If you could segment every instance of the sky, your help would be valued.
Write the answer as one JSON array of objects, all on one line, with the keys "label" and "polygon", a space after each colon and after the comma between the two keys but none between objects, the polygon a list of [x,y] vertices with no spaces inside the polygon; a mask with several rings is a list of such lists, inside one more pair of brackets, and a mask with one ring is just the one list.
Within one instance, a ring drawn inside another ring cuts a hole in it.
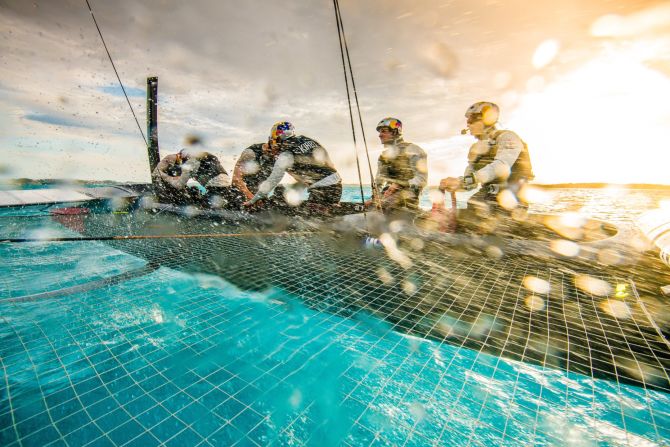
[{"label": "sky", "polygon": [[[516,131],[529,146],[537,182],[670,183],[670,106],[670,1],[603,0],[414,0],[410,2],[375,0],[339,0],[373,169],[381,149],[374,126],[382,117],[393,116],[403,120],[406,139],[422,146],[428,154],[430,184],[437,184],[442,177],[462,174],[472,136],[460,135],[468,105],[486,99],[501,106],[500,126]],[[159,77],[159,142],[162,156],[180,150],[190,135],[200,136],[205,149],[219,156],[229,173],[243,148],[266,139],[273,122],[291,120],[299,133],[315,139],[325,147],[347,183],[357,183],[356,156],[360,158],[364,183],[369,183],[368,162],[360,130],[354,147],[332,1],[324,0],[196,0],[189,2],[173,0],[89,0],[142,129],[145,125],[146,77]],[[149,170],[145,144],[102,45],[85,0],[0,0],[0,178],[63,178],[149,182]]]}]

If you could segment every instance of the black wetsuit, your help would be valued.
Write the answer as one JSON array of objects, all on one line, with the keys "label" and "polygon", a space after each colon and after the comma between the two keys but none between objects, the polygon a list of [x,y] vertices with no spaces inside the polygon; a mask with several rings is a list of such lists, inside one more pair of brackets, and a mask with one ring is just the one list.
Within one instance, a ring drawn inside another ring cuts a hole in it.
[{"label": "black wetsuit", "polygon": [[254,160],[257,165],[257,169],[254,173],[243,174],[242,178],[248,189],[255,194],[258,190],[260,184],[267,179],[272,171],[274,163],[274,157],[263,150],[263,143],[260,143],[249,146],[246,150],[251,150],[254,154]]},{"label": "black wetsuit", "polygon": [[[281,152],[290,152],[294,158],[294,163],[286,171],[300,181],[305,178],[309,178],[315,183],[337,173],[328,156],[325,150],[319,143],[312,139],[301,135],[291,137],[284,141],[281,146]],[[342,186],[341,180],[336,183],[331,185],[320,187],[310,188],[307,203],[315,203],[323,205],[331,205],[339,203],[342,193]]]},{"label": "black wetsuit", "polygon": [[[265,198],[279,184],[285,172],[293,177],[300,183],[307,186],[309,190],[309,196],[306,203],[311,203],[329,206],[339,203],[342,192],[341,180],[326,151],[317,141],[304,136],[293,136],[281,142],[279,149],[280,153],[274,163],[273,169],[270,175],[265,181],[264,191],[257,191],[252,202]],[[275,196],[279,195],[275,190]]]},{"label": "black wetsuit", "polygon": [[[227,172],[222,166],[217,157],[207,152],[202,152],[194,155],[179,157],[175,154],[164,157],[159,163],[152,174],[152,182],[159,201],[179,205],[186,205],[190,204],[206,206],[210,204],[210,200],[217,197],[223,198],[227,202],[231,200],[230,188],[226,186],[221,186],[211,181],[220,176],[227,176]],[[187,183],[190,178],[207,188],[207,194],[203,194],[196,189],[187,187]]]}]

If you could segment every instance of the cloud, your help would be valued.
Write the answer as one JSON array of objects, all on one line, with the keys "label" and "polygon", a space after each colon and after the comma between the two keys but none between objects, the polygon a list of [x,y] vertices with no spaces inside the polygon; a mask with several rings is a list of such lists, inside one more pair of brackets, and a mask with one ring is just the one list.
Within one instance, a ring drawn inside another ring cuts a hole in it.
[{"label": "cloud", "polygon": [[[107,86],[99,87],[98,90],[104,93],[119,97],[124,97],[123,90],[120,85],[113,85],[111,86]],[[126,94],[130,97],[146,97],[146,91],[142,89],[132,87],[124,86]]]},{"label": "cloud", "polygon": [[[75,179],[100,180],[118,180],[144,182],[148,182],[150,178],[146,152],[133,163],[129,163],[126,154],[118,153],[113,150],[105,151],[89,151],[84,141],[68,140],[68,149],[57,149],[53,147],[41,149],[33,144],[28,148],[19,148],[15,150],[16,155],[9,167],[11,177]],[[110,144],[124,143],[112,137]],[[42,161],[38,164],[33,163],[36,156]],[[9,178],[8,174],[2,177]],[[121,171],[123,176],[118,176]]]},{"label": "cloud", "polygon": [[628,15],[608,14],[600,17],[591,25],[591,35],[598,37],[613,37],[634,36],[644,34],[649,34],[661,31],[670,31],[670,4],[665,3],[652,7]]},{"label": "cloud", "polygon": [[417,144],[426,151],[428,160],[429,184],[437,184],[443,178],[451,176],[462,176],[467,164],[467,155],[469,147],[476,141],[471,135],[457,135],[457,136],[429,141],[418,142]]},{"label": "cloud", "polygon": [[79,127],[88,127],[79,122],[74,121],[63,117],[54,115],[42,114],[31,113],[23,116],[25,119],[41,123],[49,124],[58,126]]},{"label": "cloud", "polygon": [[[162,0],[159,9],[152,2],[92,2],[94,12],[141,126],[145,114],[144,89],[147,75],[159,77],[159,138],[162,155],[180,149],[187,134],[201,134],[207,149],[224,158],[227,169],[245,146],[265,139],[271,123],[284,118],[294,122],[300,132],[322,142],[348,182],[356,178],[347,103],[332,5],[296,0],[239,2],[233,9],[224,2],[202,0],[197,7],[175,0]],[[505,117],[524,104],[527,84],[539,92],[549,89],[557,79],[594,57],[604,41],[592,38],[583,24],[615,11],[625,18],[637,14],[635,2],[585,0],[579,8],[554,0],[491,2],[478,6],[466,0],[406,2],[390,6],[386,0],[340,0],[369,149],[376,154],[381,149],[373,127],[383,116],[398,116],[404,123],[408,139],[427,144],[447,140],[462,128],[464,110],[477,99],[499,100]],[[0,77],[2,85],[0,96],[0,142],[9,156],[31,144],[65,153],[78,150],[100,153],[100,148],[124,154],[124,165],[137,166],[147,163],[139,131],[122,94],[85,4],[68,0],[32,1],[4,0],[0,13]],[[431,182],[439,180],[441,170],[463,172],[463,151],[449,146],[430,152],[436,168],[431,171]],[[560,42],[560,52],[542,51],[541,74],[532,64],[538,45],[550,39]],[[49,168],[50,158],[40,158],[45,150],[33,150],[34,163]],[[101,157],[98,172],[118,166]],[[647,44],[642,51],[661,54],[662,49]],[[647,61],[663,69],[665,62],[649,57]],[[609,74],[612,82],[627,83],[615,73]],[[128,175],[122,166],[116,174],[122,181]],[[92,155],[85,165],[92,170],[96,158]],[[569,96],[571,85],[563,83],[563,95]]]}]

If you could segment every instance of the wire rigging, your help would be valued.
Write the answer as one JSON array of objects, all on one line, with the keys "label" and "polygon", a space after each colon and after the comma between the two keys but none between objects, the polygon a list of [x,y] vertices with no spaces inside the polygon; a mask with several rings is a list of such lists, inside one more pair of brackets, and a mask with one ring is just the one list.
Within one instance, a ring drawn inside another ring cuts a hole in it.
[{"label": "wire rigging", "polygon": [[[333,0],[342,63],[351,125],[354,144],[355,156],[361,196],[361,203],[365,203],[361,170],[358,154],[357,140],[352,107],[350,91],[353,91],[361,132],[365,149],[373,194],[373,196],[378,203],[379,196],[375,182],[366,138],[362,118],[352,66],[339,5],[339,0]],[[141,135],[146,146],[148,142],[133,108],[112,57],[107,46],[100,28],[98,24],[91,6],[89,0],[85,0],[95,26],[107,55]],[[351,80],[352,89],[349,88],[349,77]]]},{"label": "wire rigging", "polygon": [[90,4],[88,0],[85,0],[94,23],[100,37],[103,45],[121,88],[128,104],[130,108],[132,114],[146,146],[148,145],[147,140],[141,127],[138,119],[133,108],[120,77],[104,39],[100,28],[93,12]]},{"label": "wire rigging", "polygon": [[339,13],[339,9],[338,0],[333,0],[336,18],[336,22],[338,33],[338,39],[340,48],[343,70],[346,90],[349,112],[353,139],[354,143],[355,157],[359,182],[361,198],[361,202],[364,204],[365,202],[362,177],[358,152],[356,135],[352,109],[349,85],[346,67],[343,45],[343,34],[344,32],[341,21],[341,17]]},{"label": "wire rigging", "polygon": [[356,107],[359,119],[359,123],[365,150],[373,194],[377,201],[379,200],[379,196],[372,168],[369,151],[360,109],[352,66],[345,32],[338,0],[334,0],[335,8],[339,26],[337,30],[341,29],[342,40],[344,43],[344,47],[349,70]]}]

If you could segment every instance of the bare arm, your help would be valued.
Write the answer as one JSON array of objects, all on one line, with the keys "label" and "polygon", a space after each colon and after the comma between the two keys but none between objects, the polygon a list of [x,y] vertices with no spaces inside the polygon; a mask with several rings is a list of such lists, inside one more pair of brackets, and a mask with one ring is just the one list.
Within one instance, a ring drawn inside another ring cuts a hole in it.
[{"label": "bare arm", "polygon": [[186,183],[190,177],[190,167],[186,167],[186,172],[183,165],[181,168],[181,176],[171,176],[167,173],[170,167],[175,164],[176,158],[174,155],[168,155],[160,161],[154,171],[154,175],[174,188],[178,189],[182,189],[185,187]]},{"label": "bare arm", "polygon": [[268,177],[259,187],[258,191],[250,201],[250,205],[268,196],[269,194],[280,182],[288,168],[292,166],[294,162],[294,156],[289,152],[283,152],[276,159],[271,173]]},{"label": "bare arm", "polygon": [[247,148],[241,154],[234,168],[233,172],[232,185],[241,191],[245,196],[247,200],[251,200],[254,196],[254,195],[249,189],[244,181],[243,175],[244,177],[245,164],[255,162],[255,155],[252,150]]}]

